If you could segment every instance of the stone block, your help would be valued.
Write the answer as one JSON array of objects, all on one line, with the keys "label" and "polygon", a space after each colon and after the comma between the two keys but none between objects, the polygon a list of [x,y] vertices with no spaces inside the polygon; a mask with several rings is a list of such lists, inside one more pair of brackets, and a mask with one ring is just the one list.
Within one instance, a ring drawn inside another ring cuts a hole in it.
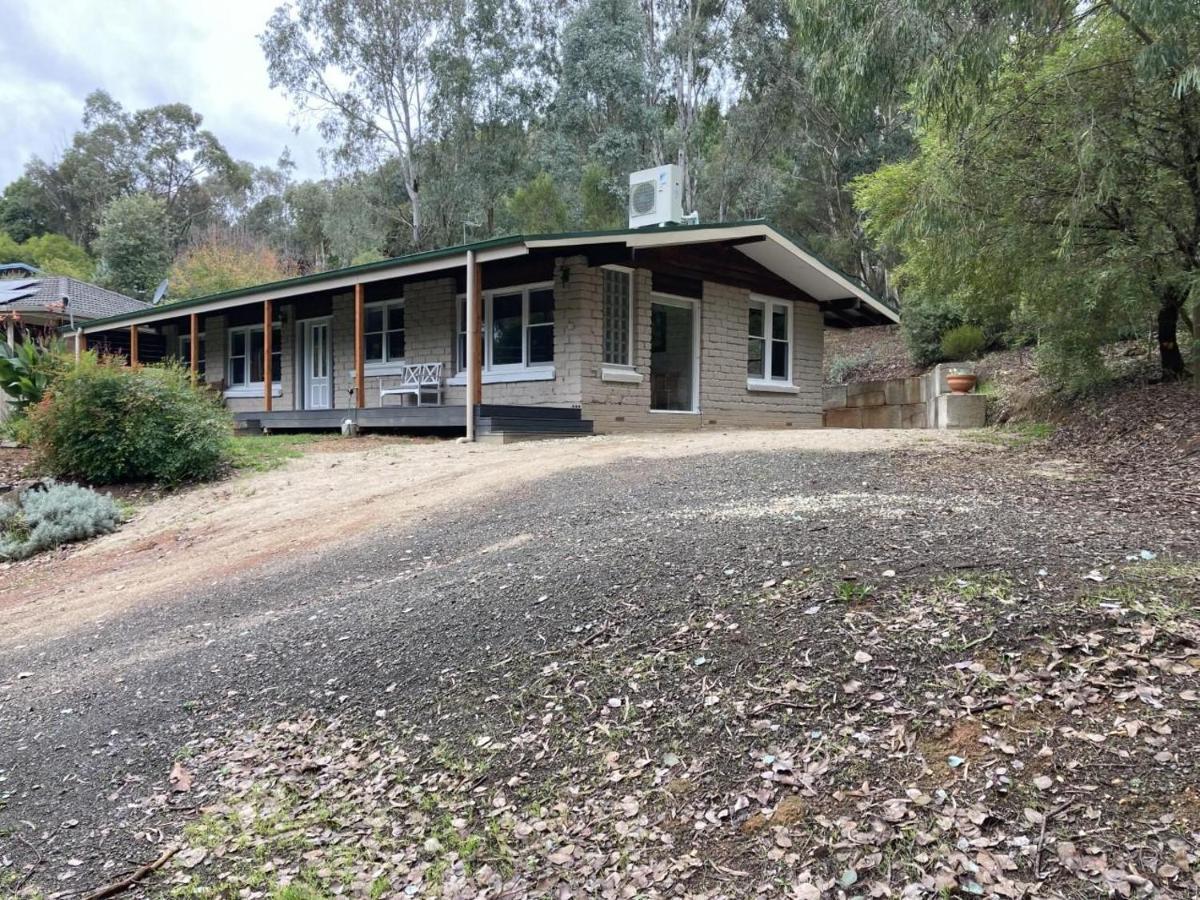
[{"label": "stone block", "polygon": [[894,379],[885,382],[885,392],[887,405],[902,405],[920,403],[925,399],[922,395],[922,378],[918,376]]},{"label": "stone block", "polygon": [[863,428],[863,412],[861,408],[845,408],[843,409],[832,409],[824,412],[824,426],[831,428]]},{"label": "stone block", "polygon": [[886,403],[885,382],[860,382],[846,385],[847,399],[847,407],[866,407],[881,406]]},{"label": "stone block", "polygon": [[847,388],[843,385],[825,385],[823,391],[823,409],[825,410],[845,408],[847,404]]},{"label": "stone block", "polygon": [[901,406],[887,406],[867,407],[862,409],[862,428],[884,429],[901,428]]},{"label": "stone block", "polygon": [[950,389],[947,382],[948,375],[958,372],[976,372],[975,363],[965,362],[957,363],[940,363],[928,375],[932,381],[930,386],[934,396],[950,393]]},{"label": "stone block", "polygon": [[952,429],[979,428],[985,426],[987,398],[979,394],[944,394],[936,397],[936,420],[938,429]]},{"label": "stone block", "polygon": [[923,429],[929,427],[926,403],[911,403],[899,407],[901,411],[901,427],[908,429]]},{"label": "stone block", "polygon": [[901,405],[905,402],[905,379],[890,379],[884,383],[885,400],[888,405]]},{"label": "stone block", "polygon": [[921,378],[915,376],[904,379],[904,404],[916,404],[924,402],[926,398],[923,389],[923,383]]}]

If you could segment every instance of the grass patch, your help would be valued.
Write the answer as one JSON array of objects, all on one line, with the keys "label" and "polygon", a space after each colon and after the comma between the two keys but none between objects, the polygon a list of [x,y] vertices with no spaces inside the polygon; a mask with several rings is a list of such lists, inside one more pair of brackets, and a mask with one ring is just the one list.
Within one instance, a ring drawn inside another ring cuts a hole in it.
[{"label": "grass patch", "polygon": [[243,435],[235,436],[231,439],[228,453],[229,463],[235,470],[242,471],[267,472],[282,466],[287,460],[302,457],[302,446],[318,441],[322,436],[311,434],[274,434],[270,435]]},{"label": "grass patch", "polygon": [[1043,422],[1030,422],[991,426],[981,429],[974,429],[966,433],[967,438],[978,442],[1013,448],[1023,448],[1050,438],[1055,433],[1055,425]]},{"label": "grass patch", "polygon": [[1195,599],[1200,589],[1200,563],[1168,559],[1157,559],[1152,561],[1134,562],[1119,568],[1107,582],[1097,586],[1086,593],[1081,601],[1087,606],[1121,610],[1141,616],[1160,625],[1190,618],[1195,614]]}]

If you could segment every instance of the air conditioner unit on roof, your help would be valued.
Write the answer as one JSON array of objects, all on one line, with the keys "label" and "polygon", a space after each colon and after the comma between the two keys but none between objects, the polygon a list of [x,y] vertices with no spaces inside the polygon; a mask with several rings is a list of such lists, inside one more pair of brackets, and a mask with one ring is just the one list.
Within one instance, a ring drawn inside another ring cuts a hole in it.
[{"label": "air conditioner unit on roof", "polygon": [[680,167],[672,164],[644,170],[631,174],[629,184],[629,227],[634,228],[682,222],[683,218],[682,195],[682,175]]}]

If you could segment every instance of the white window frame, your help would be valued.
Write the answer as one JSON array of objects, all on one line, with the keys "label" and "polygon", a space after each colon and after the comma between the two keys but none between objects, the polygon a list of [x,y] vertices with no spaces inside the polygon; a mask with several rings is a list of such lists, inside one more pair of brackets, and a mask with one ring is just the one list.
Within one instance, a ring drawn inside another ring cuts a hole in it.
[{"label": "white window frame", "polygon": [[[489,289],[482,292],[483,306],[483,357],[481,361],[484,383],[531,380],[550,380],[554,378],[554,361],[533,363],[529,362],[530,293],[549,289],[552,293],[555,285],[551,281]],[[491,336],[493,319],[493,297],[520,293],[522,298],[522,361],[518,363],[498,365],[494,364]],[[447,383],[455,385],[466,383],[465,359],[461,359],[460,341],[466,333],[465,312],[465,294],[459,294],[456,298],[456,327],[454,339],[454,352],[456,375]],[[555,297],[555,320],[552,327],[557,327],[557,297]]]},{"label": "white window frame", "polygon": [[[632,370],[634,363],[634,336],[635,332],[634,305],[634,292],[635,288],[634,269],[612,265],[601,266],[602,272],[611,272],[623,275],[628,285],[628,295],[626,305],[627,326],[626,347],[626,355],[624,360],[611,360],[607,358],[607,346],[602,345],[602,363],[605,368]],[[602,342],[607,341],[606,305],[607,299],[602,280],[601,289],[601,302]]]},{"label": "white window frame", "polygon": [[[246,373],[249,378],[249,349],[251,341],[251,334],[256,331],[263,332],[264,328],[263,324],[229,327],[226,333],[226,343],[225,374],[226,384],[225,397],[262,397],[264,390],[264,381],[251,381],[234,384],[231,379],[232,363],[232,346],[234,335],[240,333],[245,334],[246,360]],[[273,333],[272,350],[272,358],[277,352],[280,356],[282,377],[282,338],[283,330],[282,323],[277,322],[272,325],[274,331],[278,331],[278,346]],[[273,381],[271,385],[272,396],[282,396],[281,381]],[[268,377],[273,366],[272,360],[264,360],[264,377]]]},{"label": "white window frame", "polygon": [[[190,348],[191,332],[178,335],[178,358],[184,366],[190,366],[191,355]],[[206,332],[200,331],[197,336],[200,347],[198,358],[198,376],[202,378],[206,375],[207,365],[206,355],[207,349]]]},{"label": "white window frame", "polygon": [[[798,391],[793,382],[795,343],[793,312],[793,306],[791,302],[768,296],[750,293],[746,319],[746,336],[747,346],[750,339],[760,339],[764,341],[763,374],[761,378],[747,374],[747,391],[760,391],[794,393]],[[772,335],[773,316],[776,310],[783,310],[786,316],[787,350],[788,358],[785,378],[771,376],[774,339]],[[749,311],[752,307],[763,310],[763,335],[753,335],[749,334]]]},{"label": "white window frame", "polygon": [[[407,353],[407,312],[405,316],[405,329],[387,329],[390,308],[406,306],[403,298],[395,298],[387,300],[364,303],[364,322],[363,345],[364,373],[377,375],[401,373],[405,366],[405,358],[391,359],[388,355],[388,335],[393,331],[403,331],[405,335],[405,357]],[[368,332],[365,327],[367,310],[381,309],[383,317],[383,330],[379,332],[382,336],[382,359],[372,361],[366,357],[366,340]]]}]

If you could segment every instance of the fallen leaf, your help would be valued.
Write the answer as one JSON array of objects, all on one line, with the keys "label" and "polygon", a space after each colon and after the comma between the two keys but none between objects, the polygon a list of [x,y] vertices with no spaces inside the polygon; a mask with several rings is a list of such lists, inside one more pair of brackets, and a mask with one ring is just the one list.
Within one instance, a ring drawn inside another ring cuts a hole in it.
[{"label": "fallen leaf", "polygon": [[172,791],[180,793],[189,791],[192,784],[192,775],[180,762],[176,761],[172,767],[169,777],[169,781]]}]

